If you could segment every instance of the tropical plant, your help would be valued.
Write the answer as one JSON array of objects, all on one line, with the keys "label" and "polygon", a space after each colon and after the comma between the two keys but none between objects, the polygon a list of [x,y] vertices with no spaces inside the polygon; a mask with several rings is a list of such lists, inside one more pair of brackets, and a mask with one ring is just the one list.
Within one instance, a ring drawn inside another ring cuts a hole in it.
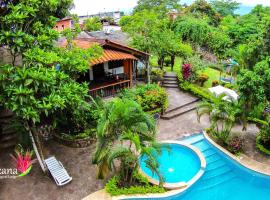
[{"label": "tropical plant", "polygon": [[15,148],[15,155],[11,155],[12,158],[15,166],[18,171],[22,174],[28,172],[32,166],[33,162],[33,160],[31,159],[33,155],[33,151],[27,150],[26,151],[21,147],[23,146],[19,145]]},{"label": "tropical plant", "polygon": [[240,106],[237,102],[232,100],[228,101],[223,100],[224,95],[220,95],[220,96],[216,98],[212,98],[212,102],[209,102],[205,101],[199,104],[197,108],[197,111],[198,121],[200,121],[201,116],[208,113],[210,122],[211,123],[210,128],[212,135],[213,136],[218,139],[221,143],[226,144],[231,130],[236,122],[241,119],[241,110]]},{"label": "tropical plant", "polygon": [[266,154],[270,155],[270,129],[269,124],[264,124],[261,128],[259,133],[257,134],[256,139],[256,147],[262,152]]},{"label": "tropical plant", "polygon": [[183,64],[182,66],[182,70],[183,80],[188,81],[190,81],[192,73],[191,66],[190,64]]},{"label": "tropical plant", "polygon": [[[139,157],[140,154],[146,154],[149,160],[147,163],[148,167],[155,173],[159,174],[157,170],[158,166],[158,163],[155,156],[152,155],[155,150],[159,153],[159,147],[160,145],[155,142],[155,123],[152,117],[145,113],[143,111],[139,104],[131,100],[116,98],[105,105],[104,109],[98,122],[97,131],[97,147],[92,162],[98,165],[98,178],[104,178],[110,170],[116,169],[115,160],[120,161],[119,178],[120,176],[120,185],[122,186],[126,184],[132,185],[134,182],[133,175],[136,171],[138,167]],[[160,181],[162,184],[162,179]]]}]

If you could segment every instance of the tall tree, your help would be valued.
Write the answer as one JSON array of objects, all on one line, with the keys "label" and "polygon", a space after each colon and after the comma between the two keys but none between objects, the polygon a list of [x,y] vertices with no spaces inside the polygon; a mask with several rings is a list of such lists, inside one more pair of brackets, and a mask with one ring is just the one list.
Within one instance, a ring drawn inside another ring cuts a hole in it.
[{"label": "tall tree", "polygon": [[235,12],[238,9],[240,5],[241,4],[236,1],[232,0],[212,0],[210,4],[214,7],[213,8],[223,16],[231,15],[235,15],[234,11]]},{"label": "tall tree", "polygon": [[[0,47],[4,47],[8,49],[13,57],[12,65],[4,65],[0,66],[0,104],[13,112],[33,139],[33,145],[43,170],[45,169],[41,160],[42,156],[42,148],[37,130],[41,130],[44,125],[52,126],[56,126],[56,115],[65,115],[68,113],[75,120],[81,120],[89,110],[89,103],[88,88],[87,84],[78,84],[73,76],[74,72],[70,67],[77,66],[77,70],[85,71],[89,66],[89,62],[86,62],[96,53],[91,50],[80,50],[72,45],[73,30],[69,30],[68,39],[69,43],[66,50],[59,49],[54,46],[55,42],[58,38],[58,34],[53,28],[56,22],[57,18],[61,18],[68,14],[68,10],[72,4],[72,0],[55,0],[51,1],[33,0],[24,0],[20,1],[6,1],[1,4],[0,28]],[[22,55],[23,61],[19,66],[14,66],[17,55]],[[35,148],[36,145],[35,140],[38,144],[38,149]],[[76,55],[72,57],[72,54]]]},{"label": "tall tree", "polygon": [[13,1],[15,0],[9,0],[1,2],[0,17],[0,41],[1,47],[5,46],[9,51],[13,58],[13,64],[14,66],[17,57],[33,47],[33,46],[43,48],[48,47],[52,47],[54,43],[53,41],[57,39],[58,33],[52,29],[55,23],[57,18],[62,18],[66,16],[69,12],[68,10],[72,7],[72,0],[57,0],[53,1],[31,0]]},{"label": "tall tree", "polygon": [[139,12],[143,10],[147,10],[158,9],[163,12],[164,12],[164,14],[169,11],[173,9],[179,9],[180,7],[180,3],[179,5],[180,0],[139,0],[138,3],[138,5],[134,8],[134,12]]}]

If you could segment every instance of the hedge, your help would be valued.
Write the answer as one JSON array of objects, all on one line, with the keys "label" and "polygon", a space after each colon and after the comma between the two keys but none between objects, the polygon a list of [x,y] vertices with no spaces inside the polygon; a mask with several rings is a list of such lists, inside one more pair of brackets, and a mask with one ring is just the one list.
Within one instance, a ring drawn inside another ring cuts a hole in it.
[{"label": "hedge", "polygon": [[105,188],[106,192],[113,196],[123,195],[138,194],[158,193],[164,193],[166,190],[162,187],[154,185],[147,184],[142,186],[138,185],[129,187],[121,188],[118,187],[118,182],[119,178],[116,176],[114,176],[106,183]]}]

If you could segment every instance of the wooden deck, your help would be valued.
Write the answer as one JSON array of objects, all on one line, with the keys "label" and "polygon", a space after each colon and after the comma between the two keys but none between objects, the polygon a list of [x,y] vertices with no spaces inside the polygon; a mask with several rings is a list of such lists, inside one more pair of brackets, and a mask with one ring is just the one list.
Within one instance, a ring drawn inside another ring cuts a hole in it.
[{"label": "wooden deck", "polygon": [[90,87],[89,94],[94,98],[99,96],[100,97],[106,97],[113,96],[122,90],[131,86],[131,80],[121,80],[123,81],[118,81],[110,83],[105,83],[102,85]]}]

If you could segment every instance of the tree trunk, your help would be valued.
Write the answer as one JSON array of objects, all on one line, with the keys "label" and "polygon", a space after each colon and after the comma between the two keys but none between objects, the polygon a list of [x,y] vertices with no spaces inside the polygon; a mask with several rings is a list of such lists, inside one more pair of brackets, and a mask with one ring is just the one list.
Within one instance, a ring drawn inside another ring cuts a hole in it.
[{"label": "tree trunk", "polygon": [[[46,170],[46,168],[43,161],[44,161],[44,157],[41,145],[39,138],[39,136],[37,135],[35,135],[35,138],[30,127],[29,123],[27,122],[26,121],[26,126],[29,133],[30,138],[32,142],[33,148],[37,157],[38,161],[43,172],[47,171]],[[37,141],[37,145],[36,143]]]},{"label": "tree trunk", "polygon": [[172,72],[174,67],[175,61],[175,55],[172,55],[171,58],[171,70]]}]

